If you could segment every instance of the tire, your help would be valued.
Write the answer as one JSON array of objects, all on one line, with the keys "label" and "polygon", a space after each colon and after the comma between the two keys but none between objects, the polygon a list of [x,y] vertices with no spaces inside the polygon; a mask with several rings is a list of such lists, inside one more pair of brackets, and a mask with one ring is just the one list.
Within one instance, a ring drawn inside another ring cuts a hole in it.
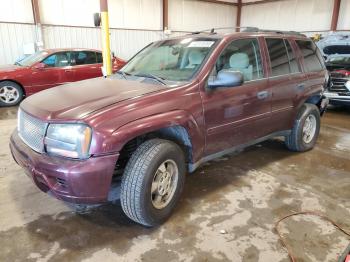
[{"label": "tire", "polygon": [[122,208],[124,212],[131,220],[148,227],[152,227],[162,224],[170,215],[179,199],[183,189],[184,185],[186,169],[184,153],[178,145],[170,141],[159,139],[153,139],[145,142],[138,147],[131,157],[127,164],[122,178],[120,199]]},{"label": "tire", "polygon": [[22,100],[24,95],[22,87],[15,83],[11,81],[4,81],[0,82],[0,106],[13,106],[19,104]]},{"label": "tire", "polygon": [[[298,114],[293,127],[290,135],[286,137],[285,142],[286,145],[289,150],[299,152],[304,152],[312,149],[315,145],[319,134],[320,128],[320,114],[319,110],[315,105],[311,104],[304,104]],[[312,122],[312,124],[309,123]]]}]

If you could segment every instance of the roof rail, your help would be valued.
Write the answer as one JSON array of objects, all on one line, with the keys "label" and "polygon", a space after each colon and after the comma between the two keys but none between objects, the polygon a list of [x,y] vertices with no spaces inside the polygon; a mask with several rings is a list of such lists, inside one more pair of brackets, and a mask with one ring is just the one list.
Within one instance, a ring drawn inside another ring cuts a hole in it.
[{"label": "roof rail", "polygon": [[220,28],[214,28],[197,31],[190,33],[191,34],[198,34],[205,33],[212,34],[216,34],[215,30],[229,29],[233,29],[235,30],[239,29],[240,32],[265,32],[281,34],[290,35],[294,35],[301,36],[305,37],[306,35],[296,31],[290,31],[274,30],[260,29],[256,27],[222,27]]},{"label": "roof rail", "polygon": [[290,35],[294,35],[303,36],[305,37],[306,35],[296,31],[288,31],[276,30],[260,29],[256,27],[249,27],[245,29],[241,32],[265,32],[281,34]]}]

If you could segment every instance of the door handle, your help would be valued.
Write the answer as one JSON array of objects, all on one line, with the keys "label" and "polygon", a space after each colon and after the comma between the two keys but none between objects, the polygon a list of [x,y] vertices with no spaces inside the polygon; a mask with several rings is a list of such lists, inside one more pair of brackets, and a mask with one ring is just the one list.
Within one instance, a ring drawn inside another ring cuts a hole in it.
[{"label": "door handle", "polygon": [[267,98],[269,95],[268,91],[261,91],[257,93],[257,98],[262,100],[263,99]]},{"label": "door handle", "polygon": [[297,89],[301,91],[303,91],[305,88],[305,83],[301,83],[297,85]]}]

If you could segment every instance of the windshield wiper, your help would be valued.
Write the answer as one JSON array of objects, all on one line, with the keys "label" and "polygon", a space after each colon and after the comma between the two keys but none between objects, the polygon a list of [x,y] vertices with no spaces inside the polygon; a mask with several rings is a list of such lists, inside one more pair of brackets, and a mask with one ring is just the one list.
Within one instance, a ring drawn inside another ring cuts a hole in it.
[{"label": "windshield wiper", "polygon": [[122,71],[117,71],[116,73],[120,74],[124,77],[123,78],[127,80],[127,77],[125,76],[129,76],[132,74]]},{"label": "windshield wiper", "polygon": [[23,65],[18,62],[15,62],[15,65],[21,66]]},{"label": "windshield wiper", "polygon": [[163,81],[165,79],[158,76],[154,75],[150,73],[141,73],[139,74],[135,74],[134,76],[140,77],[144,77],[154,79],[158,81],[160,83],[164,85],[168,85]]}]

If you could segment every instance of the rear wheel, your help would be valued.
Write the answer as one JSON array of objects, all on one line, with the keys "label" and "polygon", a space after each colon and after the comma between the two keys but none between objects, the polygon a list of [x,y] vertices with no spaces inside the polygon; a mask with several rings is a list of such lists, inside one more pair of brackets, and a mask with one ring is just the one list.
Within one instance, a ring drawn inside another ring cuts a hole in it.
[{"label": "rear wheel", "polygon": [[320,113],[318,109],[315,105],[311,104],[305,104],[299,113],[295,121],[291,134],[287,136],[285,141],[287,148],[293,151],[303,152],[312,149],[315,145],[319,134],[320,128]]},{"label": "rear wheel", "polygon": [[155,226],[160,224],[168,218],[177,203],[182,191],[184,183],[186,170],[185,165],[185,160],[183,152],[179,146],[170,141],[159,139],[153,139],[145,142],[139,146],[130,159],[125,169],[122,180],[121,189],[121,203],[123,211],[128,217],[136,222],[146,226]]},{"label": "rear wheel", "polygon": [[17,84],[11,81],[2,81],[4,82],[0,82],[0,106],[13,106],[18,104],[23,98],[23,91],[21,87]]}]

